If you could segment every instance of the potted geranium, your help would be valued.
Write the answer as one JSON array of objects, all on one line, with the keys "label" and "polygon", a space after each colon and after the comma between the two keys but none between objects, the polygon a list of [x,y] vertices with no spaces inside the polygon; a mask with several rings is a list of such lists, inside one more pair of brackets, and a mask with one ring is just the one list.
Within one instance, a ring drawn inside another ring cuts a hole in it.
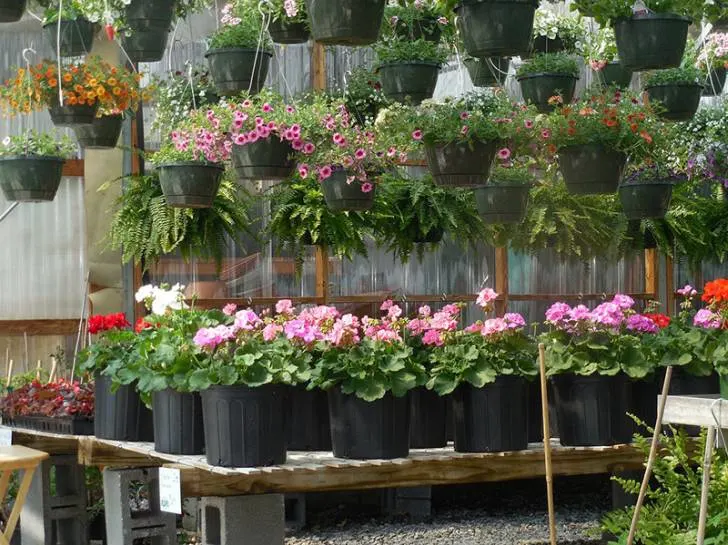
[{"label": "potted geranium", "polygon": [[123,313],[105,315],[95,315],[88,318],[88,331],[94,341],[78,355],[79,370],[93,375],[95,384],[95,411],[94,416],[95,434],[98,438],[125,441],[153,441],[152,417],[133,385],[121,385],[116,373],[132,365],[137,357],[136,348],[137,337]]},{"label": "potted geranium", "polygon": [[699,53],[697,59],[697,67],[705,74],[707,74],[703,92],[703,96],[715,96],[721,94],[725,83],[728,64],[728,33],[711,33],[705,40]]},{"label": "potted geranium", "polygon": [[633,70],[626,67],[618,60],[616,41],[613,28],[609,27],[603,27],[594,32],[590,33],[587,43],[587,54],[590,67],[596,73],[599,80],[603,85],[608,87],[615,86],[619,88],[625,89],[630,86],[633,74]]},{"label": "potted geranium", "polygon": [[549,150],[558,153],[559,167],[570,192],[576,194],[615,193],[629,154],[636,163],[647,157],[655,147],[654,140],[657,136],[658,127],[655,116],[650,108],[641,104],[634,94],[618,91],[608,90],[601,94],[595,94],[572,105],[557,109],[546,119],[546,126],[542,128],[541,135]]},{"label": "potted geranium", "polygon": [[315,364],[310,385],[328,391],[334,457],[358,459],[387,459],[407,457],[409,452],[410,426],[410,406],[407,393],[424,381],[424,368],[412,356],[412,348],[406,344],[403,337],[407,321],[401,317],[402,309],[393,304],[386,304],[382,307],[386,314],[380,321],[366,317],[361,320],[349,314],[322,322],[319,327],[325,338],[320,359]]},{"label": "potted geranium", "polygon": [[394,37],[387,40],[382,40],[375,45],[378,61],[377,71],[382,87],[382,92],[387,98],[416,105],[433,96],[437,83],[440,67],[446,59],[447,53],[438,42],[429,41],[423,38],[413,41],[407,38]]},{"label": "potted geranium", "polygon": [[[441,395],[453,393],[455,424],[455,451],[460,452],[495,452],[527,449],[528,442],[528,380],[536,376],[538,372],[535,344],[525,332],[526,321],[519,313],[506,313],[503,317],[493,318],[478,322],[462,330],[430,328],[431,324],[424,323],[423,341],[431,346],[429,378],[427,386]],[[486,312],[490,312],[498,294],[487,287],[478,294],[477,303]]]},{"label": "potted geranium", "polygon": [[673,187],[681,178],[685,179],[669,169],[662,167],[658,164],[653,163],[633,170],[620,182],[619,195],[623,211],[627,218],[633,220],[656,218],[664,218],[669,208],[671,200]]},{"label": "potted geranium", "polygon": [[630,379],[642,379],[654,371],[655,362],[644,348],[643,337],[656,334],[659,328],[651,319],[634,311],[634,299],[618,293],[612,300],[603,302],[592,309],[580,304],[572,308],[564,302],[555,303],[546,311],[546,324],[549,330],[540,337],[546,345],[547,371],[554,388],[560,440],[563,446],[586,446],[609,445],[630,442],[633,430],[632,422],[627,413],[632,404]]},{"label": "potted geranium", "polygon": [[0,22],[4,23],[15,22],[19,21],[22,17],[25,11],[27,3],[27,0],[3,0],[0,4]]},{"label": "potted geranium", "polygon": [[566,53],[539,53],[524,62],[516,71],[516,78],[520,84],[523,97],[526,102],[534,104],[540,112],[545,113],[549,112],[558,104],[568,104],[574,98],[576,83],[579,78],[579,66],[575,58]]},{"label": "potted geranium", "polygon": [[62,178],[64,162],[75,155],[76,147],[68,137],[49,133],[38,133],[30,130],[27,134],[5,137],[0,146],[0,186],[6,200],[20,202],[52,201],[55,197]]},{"label": "potted geranium", "polygon": [[652,72],[644,81],[644,89],[651,102],[659,102],[660,106],[658,112],[662,118],[672,121],[686,121],[692,119],[700,104],[700,100],[704,87],[700,71],[691,65],[683,67],[666,69]]},{"label": "potted geranium", "polygon": [[536,9],[534,20],[532,52],[537,53],[555,53],[560,52],[581,53],[584,46],[587,33],[581,17],[576,17],[569,15],[561,15],[546,7]]},{"label": "potted geranium", "polygon": [[436,2],[420,0],[401,0],[391,3],[385,9],[382,35],[387,36],[395,35],[400,38],[413,41],[421,39],[439,43],[443,34],[443,29],[450,29],[449,22]]},{"label": "potted geranium", "polygon": [[270,36],[263,28],[262,16],[257,10],[249,10],[242,6],[227,4],[222,8],[221,27],[209,38],[209,49],[205,55],[209,62],[210,72],[218,93],[223,96],[233,96],[245,91],[253,94],[259,92],[264,84],[268,73],[270,61],[272,57]]},{"label": "potted geranium", "polygon": [[525,216],[528,202],[529,192],[535,180],[529,164],[521,161],[510,160],[508,156],[511,151],[507,148],[500,148],[499,155],[502,159],[491,171],[488,183],[473,190],[479,215],[485,224],[503,224],[520,223]]},{"label": "potted geranium", "polygon": [[474,57],[507,56],[516,56],[525,55],[530,51],[534,20],[534,14],[538,4],[530,0],[507,0],[495,2],[479,2],[472,0],[465,0],[454,9],[457,16],[457,26],[468,54]]},{"label": "potted geranium", "polygon": [[97,25],[86,18],[81,4],[70,1],[63,3],[63,11],[59,13],[58,5],[49,3],[45,7],[43,22],[43,28],[52,50],[58,52],[61,57],[77,57],[85,55],[91,51],[95,35],[98,29]]},{"label": "potted geranium", "polygon": [[[356,46],[369,45],[375,42],[378,38],[382,24],[386,0],[305,0],[306,7],[313,36],[316,41],[326,45],[341,45]],[[297,3],[303,0],[290,0]]]},{"label": "potted geranium", "polygon": [[198,110],[191,113],[178,127],[174,129],[163,143],[161,149],[152,156],[152,161],[158,168],[160,182],[167,204],[172,207],[193,208],[209,208],[213,203],[225,170],[223,163],[229,159],[232,143],[224,132],[223,125],[214,110]]},{"label": "potted geranium", "polygon": [[468,56],[462,60],[471,78],[472,83],[476,87],[502,87],[508,74],[510,67],[510,58],[504,57],[491,57],[477,58]]}]

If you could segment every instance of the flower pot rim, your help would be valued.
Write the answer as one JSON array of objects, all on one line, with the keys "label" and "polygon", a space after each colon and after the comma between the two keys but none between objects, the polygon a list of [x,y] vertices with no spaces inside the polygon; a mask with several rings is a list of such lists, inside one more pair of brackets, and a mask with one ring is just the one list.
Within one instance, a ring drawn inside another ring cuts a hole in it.
[{"label": "flower pot rim", "polygon": [[633,15],[629,17],[623,17],[617,18],[614,22],[614,26],[621,23],[661,20],[676,20],[688,22],[690,25],[693,21],[692,18],[668,12],[649,12],[639,15]]},{"label": "flower pot rim", "polygon": [[530,189],[535,185],[535,181],[531,181],[524,183],[518,183],[514,182],[506,183],[492,183],[490,180],[484,185],[473,188],[474,193],[483,190],[503,188],[509,189],[512,188],[526,188]]},{"label": "flower pot rim", "polygon": [[670,83],[654,84],[644,87],[645,92],[650,90],[648,89],[657,88],[676,87],[699,88],[702,90],[704,87],[704,83],[698,83],[690,82],[692,83],[682,82],[676,83]]},{"label": "flower pot rim", "polygon": [[646,182],[637,182],[624,184],[620,182],[619,190],[626,189],[630,187],[649,186],[670,186],[678,184],[682,180],[675,178],[663,178],[654,181]]},{"label": "flower pot rim", "polygon": [[212,384],[206,389],[188,393],[197,393],[201,394],[207,391],[220,390],[243,390],[241,389],[250,390],[260,390],[267,387],[281,387],[290,386],[282,383],[270,383],[262,384],[258,386],[250,386],[246,384],[241,383],[237,384],[226,385],[222,384]]},{"label": "flower pot rim", "polygon": [[243,47],[226,47],[224,48],[220,48],[208,49],[204,56],[207,58],[212,55],[229,52],[249,52],[254,53],[258,52],[267,55],[272,58],[273,54],[270,50],[266,49],[262,49]]},{"label": "flower pot rim", "polygon": [[443,65],[441,63],[432,61],[391,61],[393,62],[381,63],[377,65],[377,70],[386,67],[396,66],[411,65],[418,66],[416,65],[427,66],[434,66],[439,68]]},{"label": "flower pot rim", "polygon": [[571,74],[551,72],[538,72],[540,73],[528,74],[515,77],[519,82],[523,80],[528,79],[543,77],[557,77],[566,79],[570,79],[579,80],[580,78],[579,76],[575,76]]},{"label": "flower pot rim", "polygon": [[496,138],[495,139],[485,140],[476,139],[474,140],[451,140],[447,142],[426,143],[424,147],[437,148],[444,148],[454,144],[455,145],[467,145],[470,141],[474,144],[483,144],[485,145],[493,143],[498,143],[500,139]]},{"label": "flower pot rim", "polygon": [[[96,23],[93,23],[84,17],[83,16],[79,16],[71,19],[63,19],[63,18],[59,21],[68,23],[73,22],[85,22],[91,24],[96,25]],[[58,20],[50,22],[49,22],[42,25],[44,29],[52,25],[54,25],[59,22],[58,21]]]},{"label": "flower pot rim", "polygon": [[574,144],[563,146],[557,148],[557,153],[568,150],[568,151],[575,150],[582,148],[601,148],[603,151],[608,152],[617,153],[626,156],[626,153],[606,146],[606,145],[600,142],[593,142],[595,143]]},{"label": "flower pot rim", "polygon": [[484,3],[493,4],[530,4],[536,6],[539,4],[538,0],[488,0],[485,2],[482,0],[461,0],[459,4],[452,10],[456,12],[463,7],[467,5],[475,5]]},{"label": "flower pot rim", "polygon": [[44,155],[36,155],[31,154],[27,155],[9,155],[0,157],[0,161],[21,160],[45,161],[54,162],[60,162],[65,163],[66,159],[62,157],[58,156]]},{"label": "flower pot rim", "polygon": [[174,167],[195,166],[199,166],[213,168],[225,171],[225,166],[221,163],[216,163],[204,161],[176,161],[172,162],[162,163],[155,166],[158,168]]}]

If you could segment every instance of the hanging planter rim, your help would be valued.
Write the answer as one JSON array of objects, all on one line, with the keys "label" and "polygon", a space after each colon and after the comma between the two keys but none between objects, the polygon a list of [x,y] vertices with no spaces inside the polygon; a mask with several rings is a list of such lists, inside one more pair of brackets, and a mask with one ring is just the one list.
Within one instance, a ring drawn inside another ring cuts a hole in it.
[{"label": "hanging planter rim", "polygon": [[[77,17],[73,18],[60,18],[60,22],[65,22],[69,23],[78,22],[83,22],[87,23],[92,24],[96,27],[98,26],[97,24],[92,22],[84,17]],[[42,25],[42,28],[45,29],[50,26],[56,25],[59,21],[59,20],[55,20]]]},{"label": "hanging planter rim", "polygon": [[432,61],[395,61],[383,63],[377,65],[377,71],[382,68],[387,67],[406,65],[429,66],[441,67],[442,65],[441,63]]},{"label": "hanging planter rim", "polygon": [[665,178],[649,182],[639,182],[624,184],[620,184],[619,187],[620,190],[624,188],[625,189],[632,187],[650,186],[673,185],[677,185],[681,180],[674,178]]},{"label": "hanging planter rim", "polygon": [[622,17],[615,19],[614,26],[621,23],[645,21],[648,20],[652,21],[657,20],[676,20],[688,22],[691,25],[693,22],[692,18],[668,12],[649,12],[642,15],[634,15],[630,17]]},{"label": "hanging planter rim", "polygon": [[244,47],[227,47],[223,48],[208,49],[204,56],[207,58],[212,55],[219,53],[236,52],[247,52],[254,53],[259,52],[259,53],[267,55],[272,58],[273,54],[270,50],[266,49],[260,49]]},{"label": "hanging planter rim", "polygon": [[457,13],[463,6],[470,5],[474,5],[482,3],[495,4],[524,4],[537,6],[540,4],[539,0],[486,0],[484,3],[484,0],[460,0],[459,4],[452,9]]},{"label": "hanging planter rim", "polygon": [[61,162],[65,163],[66,159],[62,157],[58,156],[46,155],[9,155],[0,157],[0,162],[8,161],[25,160],[57,162]]},{"label": "hanging planter rim", "polygon": [[566,79],[570,79],[579,80],[580,78],[579,76],[575,76],[571,74],[552,72],[542,72],[538,73],[530,74],[515,77],[520,82],[523,80],[544,77],[558,77]]},{"label": "hanging planter rim", "polygon": [[692,83],[673,83],[655,84],[647,86],[643,89],[648,92],[650,89],[663,88],[672,88],[679,87],[694,88],[698,88],[702,90],[704,88],[704,84],[696,83],[690,82]]},{"label": "hanging planter rim", "polygon": [[475,191],[484,189],[501,188],[517,188],[526,187],[530,190],[535,184],[533,181],[525,183],[514,183],[516,182],[508,183],[494,183],[489,180],[486,184],[475,189]]},{"label": "hanging planter rim", "polygon": [[174,167],[183,166],[204,166],[221,170],[225,171],[225,167],[222,164],[218,163],[203,161],[178,161],[176,162],[169,162],[156,165],[156,168]]}]

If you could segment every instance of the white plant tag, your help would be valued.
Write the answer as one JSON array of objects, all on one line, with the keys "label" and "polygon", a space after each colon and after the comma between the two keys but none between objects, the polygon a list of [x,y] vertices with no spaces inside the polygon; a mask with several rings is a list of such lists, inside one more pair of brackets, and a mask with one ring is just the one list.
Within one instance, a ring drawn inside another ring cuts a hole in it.
[{"label": "white plant tag", "polygon": [[159,487],[160,507],[161,511],[178,514],[182,514],[182,504],[181,485],[180,470],[172,468],[159,468]]}]

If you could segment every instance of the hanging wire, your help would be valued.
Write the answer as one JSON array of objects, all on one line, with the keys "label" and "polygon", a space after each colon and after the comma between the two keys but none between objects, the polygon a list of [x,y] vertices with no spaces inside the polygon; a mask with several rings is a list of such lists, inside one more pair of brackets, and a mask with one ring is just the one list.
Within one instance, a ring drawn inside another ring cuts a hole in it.
[{"label": "hanging wire", "polygon": [[60,49],[61,39],[61,27],[63,11],[63,0],[59,0],[59,8],[57,20],[56,47],[58,66],[58,81],[59,103],[62,108],[64,104],[62,82],[63,81],[61,53]]},{"label": "hanging wire", "polygon": [[266,4],[270,6],[269,0],[261,0],[258,4],[258,10],[261,15],[263,23],[261,27],[261,31],[259,35],[254,60],[252,71],[252,75],[248,89],[248,94],[251,93],[255,80],[258,79],[257,69],[259,68],[259,60],[262,64],[262,48],[266,32],[267,34],[271,18],[270,12],[265,12],[263,8]]}]

